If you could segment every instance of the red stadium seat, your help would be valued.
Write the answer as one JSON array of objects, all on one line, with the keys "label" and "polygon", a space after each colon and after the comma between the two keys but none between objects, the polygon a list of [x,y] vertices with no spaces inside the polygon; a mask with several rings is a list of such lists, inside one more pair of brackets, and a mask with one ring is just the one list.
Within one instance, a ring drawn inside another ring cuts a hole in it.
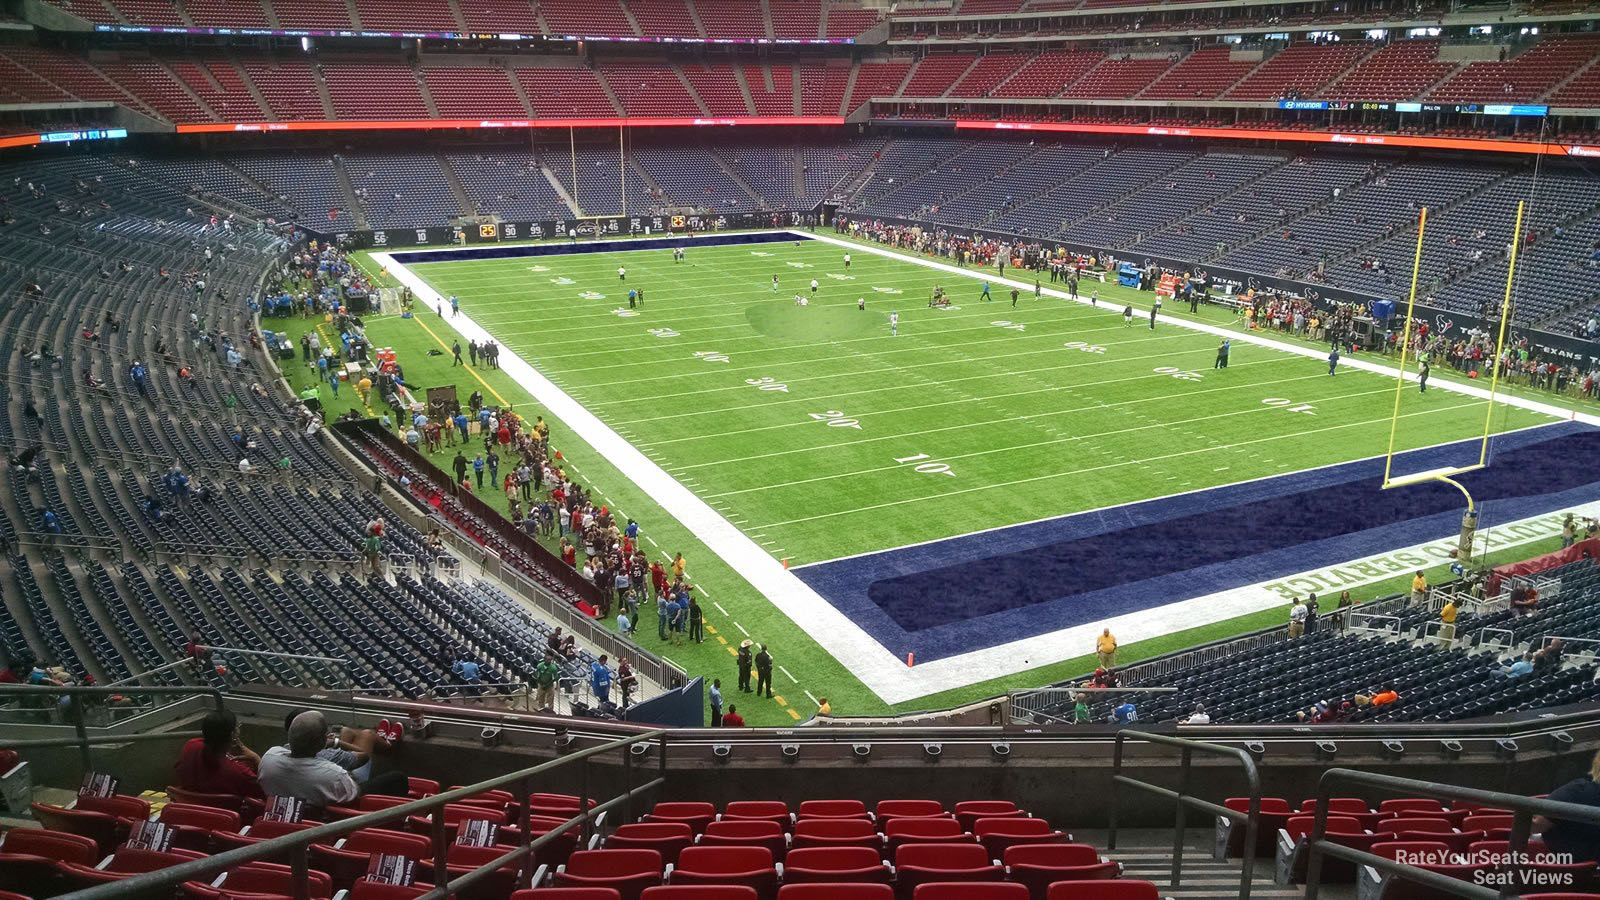
[{"label": "red stadium seat", "polygon": [[1473,813],[1466,818],[1461,826],[1464,831],[1479,831],[1484,832],[1488,840],[1508,840],[1514,821],[1514,816],[1507,814],[1491,814]]},{"label": "red stadium seat", "polygon": [[778,900],[894,900],[894,889],[886,884],[841,883],[815,883],[793,884],[786,883],[779,891]]},{"label": "red stadium seat", "polygon": [[364,877],[357,880],[348,893],[344,896],[344,900],[410,900],[434,889],[432,884],[419,882],[408,886],[400,886],[374,883]]},{"label": "red stadium seat", "polygon": [[[516,801],[515,795],[508,791],[495,789],[489,789],[456,801],[458,803],[480,802],[494,805],[500,808],[504,808]],[[465,785],[453,785],[446,790],[453,792],[466,786]]]},{"label": "red stadium seat", "polygon": [[[1443,860],[1449,860],[1451,852],[1445,843],[1434,841],[1389,841],[1375,843],[1371,849],[1374,854],[1389,859],[1397,859],[1402,853],[1412,861],[1424,854]],[[1454,895],[1412,882],[1397,880],[1384,895],[1400,900],[1440,900]],[[1441,864],[1419,864],[1417,868],[1472,883],[1492,867],[1475,864],[1455,864],[1446,862]]]},{"label": "red stadium seat", "polygon": [[173,850],[162,852],[124,847],[119,847],[100,868],[72,863],[62,863],[57,866],[65,884],[73,890],[124,879],[139,874],[165,868],[191,860],[204,858],[204,854],[188,850]]},{"label": "red stadium seat", "polygon": [[[1303,837],[1312,833],[1315,827],[1315,815],[1296,815],[1289,818],[1284,825],[1284,830],[1292,842],[1297,843]],[[1325,833],[1364,834],[1365,830],[1356,818],[1340,815],[1329,815],[1325,821]]]},{"label": "red stadium seat", "polygon": [[985,849],[977,843],[913,843],[900,846],[895,853],[898,892],[902,900],[911,900],[916,886],[925,883],[960,881],[965,882],[999,881],[1004,877],[1003,867],[993,862]]},{"label": "red stadium seat", "polygon": [[315,827],[319,823],[311,822],[292,823],[258,818],[256,822],[238,832],[217,832],[213,834],[213,843],[218,853],[224,851],[254,844],[290,833]]},{"label": "red stadium seat", "polygon": [[899,799],[878,801],[875,808],[875,814],[881,825],[886,819],[905,818],[945,817],[951,815],[938,800]]},{"label": "red stadium seat", "polygon": [[955,883],[925,883],[917,886],[913,896],[914,900],[1029,900],[1029,891],[1024,885],[1002,882],[989,882],[979,883],[957,882]]},{"label": "red stadium seat", "polygon": [[774,860],[781,861],[788,848],[788,838],[780,824],[769,820],[729,820],[725,819],[710,823],[697,841],[698,846],[751,846],[767,848]]},{"label": "red stadium seat", "polygon": [[169,785],[166,790],[170,802],[198,806],[206,806],[229,810],[239,814],[242,824],[250,824],[264,808],[264,803],[259,800],[238,795],[197,792]]},{"label": "red stadium seat", "polygon": [[1161,895],[1155,884],[1148,881],[1118,879],[1097,881],[1064,882],[1051,886],[1046,900],[1160,900]]},{"label": "red stadium seat", "polygon": [[0,890],[19,889],[42,895],[58,893],[52,889],[57,879],[57,863],[63,863],[92,866],[100,859],[98,845],[93,839],[79,834],[32,828],[13,828],[0,837]]},{"label": "red stadium seat", "polygon": [[784,884],[809,883],[890,883],[892,872],[882,861],[877,848],[846,846],[842,847],[815,847],[791,849],[785,862]]},{"label": "red stadium seat", "polygon": [[1121,874],[1121,864],[1102,860],[1094,847],[1086,844],[1057,843],[1018,845],[1007,848],[1002,860],[1007,872],[1008,880],[1026,886],[1034,900],[1046,900],[1050,885],[1058,881],[1102,880],[1116,878]]},{"label": "red stadium seat", "polygon": [[801,818],[796,822],[790,852],[801,848],[818,847],[861,847],[879,851],[884,847],[884,840],[872,823],[864,819],[809,819]]},{"label": "red stadium seat", "polygon": [[1035,818],[992,818],[978,820],[975,827],[977,837],[992,857],[1000,858],[1008,847],[1020,844],[1051,843],[1071,842],[1071,835],[1052,829],[1046,820]]},{"label": "red stadium seat", "polygon": [[441,792],[441,786],[440,782],[430,779],[415,777],[408,777],[408,795],[413,799],[421,799]]},{"label": "red stadium seat", "polygon": [[963,831],[958,821],[950,818],[890,818],[883,825],[887,850],[892,855],[900,846],[912,843],[937,843],[970,842],[975,840],[975,835]]},{"label": "red stadium seat", "polygon": [[[1358,798],[1330,798],[1328,809],[1329,813],[1354,818],[1361,823],[1361,827],[1367,830],[1376,830],[1376,824],[1382,815],[1370,809],[1365,801]],[[1308,815],[1314,815],[1317,808],[1317,800],[1309,799],[1301,804],[1298,812]]]},{"label": "red stadium seat", "polygon": [[[484,847],[472,847],[453,844],[447,849],[447,878],[438,878],[431,855],[417,861],[416,878],[437,884],[447,882],[467,873],[515,849],[511,846],[499,845]],[[517,889],[521,869],[516,862],[495,870],[492,876],[455,895],[462,900],[501,900]]]},{"label": "red stadium seat", "polygon": [[615,888],[595,887],[549,887],[534,889],[522,889],[512,894],[508,900],[620,900],[620,893]]},{"label": "red stadium seat", "polygon": [[754,888],[744,885],[668,885],[648,888],[643,892],[641,900],[756,900],[758,894]]},{"label": "red stadium seat", "polygon": [[1025,812],[1017,808],[1011,801],[998,800],[959,801],[955,807],[954,815],[965,831],[971,831],[979,818],[1021,817],[1026,816]]},{"label": "red stadium seat", "polygon": [[331,877],[335,888],[341,891],[350,888],[354,881],[366,874],[371,853],[379,853],[402,856],[418,861],[430,858],[433,844],[429,837],[388,829],[366,828],[351,833],[334,845],[312,844],[309,849],[310,864],[312,868],[325,872]]},{"label": "red stadium seat", "polygon": [[107,854],[122,841],[119,835],[124,829],[115,817],[106,813],[69,809],[51,804],[32,803],[31,808],[34,819],[47,829],[78,834],[96,841],[100,857]]},{"label": "red stadium seat", "polygon": [[801,802],[796,819],[797,823],[809,819],[822,819],[871,820],[872,817],[861,800],[812,800]]},{"label": "red stadium seat", "polygon": [[616,850],[582,850],[573,852],[564,866],[554,874],[554,884],[559,887],[595,887],[612,888],[620,895],[619,900],[638,900],[644,888],[662,884],[662,859],[657,851],[645,849],[620,849]]},{"label": "red stadium seat", "polygon": [[[220,879],[220,884],[215,881],[209,884],[193,881],[185,883],[181,890],[182,895],[197,900],[225,900],[248,897],[252,900],[281,897],[289,900],[295,896],[294,874],[289,866],[275,863],[253,862],[227,872]],[[307,887],[311,898],[328,898],[332,896],[331,882],[328,875],[320,871],[312,870],[307,873]]]},{"label": "red stadium seat", "polygon": [[743,885],[754,888],[761,900],[775,900],[778,884],[778,875],[771,852],[765,847],[743,846],[694,846],[685,849],[680,855],[678,863],[671,872],[669,883],[694,885],[727,884]]},{"label": "red stadium seat", "polygon": [[658,851],[667,864],[675,863],[680,851],[693,843],[693,831],[687,823],[664,823],[642,822],[621,825],[605,838],[604,845],[605,849],[653,849]]},{"label": "red stadium seat", "polygon": [[350,806],[329,805],[325,810],[327,821],[336,821],[413,802],[413,798],[381,795],[363,795],[356,798]]},{"label": "red stadium seat", "polygon": [[[1293,813],[1292,808],[1284,798],[1264,798],[1260,801],[1256,848],[1254,852],[1256,856],[1273,856],[1278,830],[1284,826]],[[1243,854],[1244,826],[1240,823],[1233,823],[1228,831],[1227,857],[1234,858]],[[1226,799],[1223,805],[1228,809],[1248,814],[1250,798],[1235,797]]]},{"label": "red stadium seat", "polygon": [[1384,800],[1379,803],[1377,810],[1380,814],[1394,814],[1405,813],[1409,815],[1430,815],[1444,812],[1445,808],[1440,801],[1428,798],[1402,798]]},{"label": "red stadium seat", "polygon": [[667,802],[656,804],[652,811],[643,818],[646,822],[681,822],[689,825],[695,833],[701,832],[708,823],[716,819],[715,807],[710,802]]},{"label": "red stadium seat", "polygon": [[732,801],[727,804],[720,819],[725,820],[756,820],[776,822],[786,831],[791,827],[793,820],[786,803],[782,801]]},{"label": "red stadium seat", "polygon": [[[486,805],[482,806],[469,804],[446,804],[443,809],[443,815],[447,840],[453,842],[461,822],[472,820],[485,820],[501,826],[507,825],[509,818],[504,809]],[[432,816],[441,814],[435,813],[427,816],[410,816],[405,820],[407,829],[415,834],[424,835],[432,835]]]},{"label": "red stadium seat", "polygon": [[80,796],[74,803],[73,808],[86,811],[101,812],[123,819],[136,820],[149,818],[151,811],[149,802],[140,797],[125,795],[114,795],[109,797]]},{"label": "red stadium seat", "polygon": [[[563,865],[577,848],[578,842],[581,838],[581,829],[575,826],[563,829],[566,819],[538,816],[529,816],[529,834],[530,840],[552,832],[561,832],[558,836],[535,851],[535,863],[556,866]],[[500,829],[497,840],[508,845],[518,845],[521,841],[520,829],[508,826]]]},{"label": "red stadium seat", "polygon": [[173,830],[172,846],[209,853],[212,849],[212,834],[217,831],[237,832],[241,824],[238,812],[215,807],[194,805],[183,803],[168,803],[161,812],[158,820]]}]

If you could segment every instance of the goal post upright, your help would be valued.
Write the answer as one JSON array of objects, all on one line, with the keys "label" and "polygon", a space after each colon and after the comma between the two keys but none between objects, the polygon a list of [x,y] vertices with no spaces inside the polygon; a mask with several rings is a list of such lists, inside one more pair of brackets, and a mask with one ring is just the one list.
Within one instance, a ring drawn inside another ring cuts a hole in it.
[{"label": "goal post upright", "polygon": [[1382,486],[1385,490],[1395,485],[1391,479],[1392,468],[1402,393],[1412,331],[1412,327],[1428,208],[1423,206],[1419,215],[1410,289],[1401,343],[1401,350],[1391,422],[1391,430],[1385,462],[1384,478]]},{"label": "goal post upright", "polygon": [[1522,227],[1526,200],[1519,200],[1508,258],[1508,267],[1498,329],[1497,339],[1491,364],[1491,380],[1479,461],[1479,467],[1487,465],[1487,456],[1494,405],[1502,363],[1505,342],[1511,310],[1511,301],[1518,254],[1522,241]]}]

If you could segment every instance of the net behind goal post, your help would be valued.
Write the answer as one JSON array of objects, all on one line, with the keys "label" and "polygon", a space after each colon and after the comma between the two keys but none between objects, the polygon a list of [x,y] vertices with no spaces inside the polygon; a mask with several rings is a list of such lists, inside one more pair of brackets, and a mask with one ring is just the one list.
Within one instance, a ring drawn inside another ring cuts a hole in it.
[{"label": "net behind goal post", "polygon": [[1522,228],[1526,201],[1518,201],[1507,256],[1507,271],[1492,354],[1488,358],[1490,373],[1483,431],[1479,439],[1478,460],[1462,465],[1446,466],[1400,475],[1394,474],[1395,448],[1401,415],[1401,403],[1410,357],[1423,355],[1424,346],[1412,347],[1416,303],[1428,214],[1426,206],[1419,215],[1411,281],[1400,345],[1400,358],[1382,488],[1386,490],[1430,482],[1443,482],[1460,490],[1467,500],[1456,557],[1462,560],[1471,559],[1477,520],[1477,509],[1470,492],[1454,479],[1459,475],[1485,468],[1489,463],[1489,448],[1505,341],[1507,336],[1518,253],[1523,242]]}]

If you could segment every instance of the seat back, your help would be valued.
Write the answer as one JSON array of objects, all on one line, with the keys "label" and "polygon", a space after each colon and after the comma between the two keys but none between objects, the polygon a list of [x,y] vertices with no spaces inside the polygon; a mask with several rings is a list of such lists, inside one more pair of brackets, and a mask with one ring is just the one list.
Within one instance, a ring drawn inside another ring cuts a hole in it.
[{"label": "seat back", "polygon": [[416,860],[428,858],[432,852],[432,843],[429,837],[395,830],[379,828],[363,828],[347,835],[338,849],[350,853],[399,855]]},{"label": "seat back", "polygon": [[511,894],[509,900],[620,900],[620,895],[617,889],[608,887],[547,887],[534,889],[522,889]]},{"label": "seat back", "polygon": [[0,837],[0,857],[15,855],[33,856],[55,861],[93,865],[100,859],[96,842],[87,836],[68,832],[29,828],[13,828]]},{"label": "seat back", "polygon": [[791,849],[785,864],[785,883],[791,880],[795,872],[803,870],[808,873],[807,880],[819,880],[809,876],[837,873],[858,872],[877,869],[882,871],[886,878],[888,872],[876,850],[865,847],[814,847]]},{"label": "seat back", "polygon": [[766,847],[726,846],[693,846],[683,850],[669,880],[673,884],[737,884],[751,887],[762,900],[774,900],[778,887],[778,876],[772,853]]},{"label": "seat back", "polygon": [[1445,843],[1426,841],[1383,841],[1372,844],[1371,853],[1392,860],[1402,855],[1412,858],[1421,858],[1423,854],[1435,855],[1442,860],[1447,856],[1449,849]]},{"label": "seat back", "polygon": [[700,846],[759,847],[766,849],[776,859],[780,859],[787,850],[787,843],[783,827],[777,822],[761,819],[741,819],[729,820],[725,819],[709,823],[698,842]]},{"label": "seat back", "polygon": [[716,818],[715,807],[709,802],[667,802],[657,803],[650,813],[643,818],[646,822],[679,822],[688,824],[695,833],[702,831],[707,824]]},{"label": "seat back", "polygon": [[1381,813],[1399,813],[1444,812],[1444,806],[1437,800],[1426,798],[1399,798],[1380,801],[1377,811]]},{"label": "seat back", "polygon": [[69,809],[51,804],[32,803],[31,808],[34,819],[47,829],[78,834],[96,841],[99,856],[108,855],[119,842],[119,821],[113,816],[106,813]]},{"label": "seat back", "polygon": [[1071,835],[1052,829],[1046,820],[1035,818],[1013,818],[987,818],[978,820],[975,826],[978,841],[984,846],[991,857],[1000,858],[1008,847],[1020,844],[1060,842],[1071,842]]},{"label": "seat back", "polygon": [[792,821],[786,802],[781,801],[731,801],[725,807],[721,820],[762,820],[775,822],[787,829]]},{"label": "seat back", "polygon": [[245,798],[239,795],[211,793],[190,790],[175,786],[169,786],[165,789],[169,799],[173,803],[229,810],[238,813],[242,812]]},{"label": "seat back", "polygon": [[[1284,827],[1291,841],[1296,843],[1303,837],[1312,833],[1315,827],[1315,815],[1297,815],[1289,818]],[[1364,831],[1359,821],[1350,817],[1330,815],[1326,818],[1325,833],[1359,834]]]},{"label": "seat back", "polygon": [[660,874],[663,866],[661,855],[653,849],[579,850],[571,854],[565,868],[568,875],[583,877],[611,877],[644,874]]},{"label": "seat back", "polygon": [[756,900],[758,893],[754,887],[747,885],[666,885],[646,888],[641,896],[641,900]]},{"label": "seat back", "polygon": [[441,792],[441,783],[437,781],[413,776],[408,778],[408,795],[413,799],[421,799]]},{"label": "seat back", "polygon": [[909,843],[896,848],[894,862],[897,869],[913,867],[931,870],[946,869],[967,869],[989,865],[991,860],[982,846],[974,843]]},{"label": "seat back", "polygon": [[939,801],[924,799],[879,800],[875,808],[876,817],[881,821],[886,819],[899,818],[937,817],[951,816]]},{"label": "seat back", "polygon": [[1097,848],[1087,844],[1065,843],[1047,844],[1024,844],[1006,848],[1002,858],[1003,864],[1009,867],[1016,866],[1053,867],[1091,865],[1100,862]]},{"label": "seat back", "polygon": [[196,851],[180,850],[157,851],[123,846],[117,848],[104,868],[105,871],[126,874],[139,874],[173,866],[188,861],[202,858],[206,855]]},{"label": "seat back", "polygon": [[[227,872],[221,884],[224,896],[240,894],[268,894],[292,897],[295,893],[294,876],[291,868],[287,865],[263,862],[253,862]],[[314,898],[328,898],[332,896],[332,884],[328,874],[311,869],[307,874],[308,894]]]},{"label": "seat back", "polygon": [[148,818],[150,814],[150,803],[142,798],[125,795],[115,795],[107,797],[81,796],[74,803],[74,809],[104,813],[121,818],[135,820]]},{"label": "seat back", "polygon": [[1393,817],[1380,820],[1384,830],[1396,833],[1407,832],[1421,832],[1450,833],[1455,830],[1449,821],[1441,819],[1418,817]]},{"label": "seat back", "polygon": [[884,844],[873,823],[863,819],[837,818],[819,819],[801,819],[796,822],[791,850],[809,847],[856,847],[871,848],[875,851]]},{"label": "seat back", "polygon": [[1050,886],[1046,900],[1160,900],[1160,894],[1154,882],[1128,879],[1064,882]]},{"label": "seat back", "polygon": [[687,823],[659,823],[644,822],[621,825],[605,838],[604,846],[608,849],[626,849],[633,848],[658,850],[666,863],[675,863],[681,850],[693,843],[693,831]]},{"label": "seat back", "polygon": [[959,823],[953,818],[918,818],[890,818],[883,824],[884,834],[891,846],[896,846],[900,843],[912,841],[935,841],[972,840],[971,835],[964,832]]},{"label": "seat back", "polygon": [[894,890],[887,884],[859,883],[790,883],[786,881],[778,894],[778,900],[894,900]]},{"label": "seat back", "polygon": [[729,875],[738,875],[775,868],[773,857],[768,848],[748,846],[720,846],[716,847],[694,846],[685,849],[680,855],[674,874],[682,873],[706,876]]},{"label": "seat back", "polygon": [[[1285,798],[1263,797],[1260,801],[1259,812],[1266,813],[1287,814],[1294,811]],[[1234,797],[1225,799],[1223,806],[1238,812],[1249,813],[1250,797]]]},{"label": "seat back", "polygon": [[859,800],[847,799],[845,800],[817,800],[803,801],[798,808],[797,822],[809,819],[850,819],[869,820],[870,816],[863,802]]},{"label": "seat back", "polygon": [[914,900],[1029,900],[1029,889],[1024,885],[1005,882],[962,883],[958,882],[932,882],[917,885],[913,894]]},{"label": "seat back", "polygon": [[160,813],[159,820],[170,827],[185,827],[208,831],[238,831],[241,825],[240,817],[237,812],[219,807],[207,806],[177,802],[167,804]]},{"label": "seat back", "polygon": [[433,890],[433,884],[417,883],[407,886],[389,885],[372,882],[363,877],[356,881],[344,900],[411,900]]}]

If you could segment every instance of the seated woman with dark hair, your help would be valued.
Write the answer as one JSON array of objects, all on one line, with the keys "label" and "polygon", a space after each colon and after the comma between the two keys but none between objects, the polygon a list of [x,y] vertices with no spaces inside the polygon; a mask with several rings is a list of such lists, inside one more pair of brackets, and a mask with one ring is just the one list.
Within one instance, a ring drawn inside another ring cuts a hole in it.
[{"label": "seated woman with dark hair", "polygon": [[261,758],[242,744],[239,738],[239,727],[235,714],[226,710],[213,710],[207,714],[201,725],[202,737],[189,740],[182,749],[175,765],[175,782],[178,787],[197,792],[260,798],[264,796],[256,774]]}]

